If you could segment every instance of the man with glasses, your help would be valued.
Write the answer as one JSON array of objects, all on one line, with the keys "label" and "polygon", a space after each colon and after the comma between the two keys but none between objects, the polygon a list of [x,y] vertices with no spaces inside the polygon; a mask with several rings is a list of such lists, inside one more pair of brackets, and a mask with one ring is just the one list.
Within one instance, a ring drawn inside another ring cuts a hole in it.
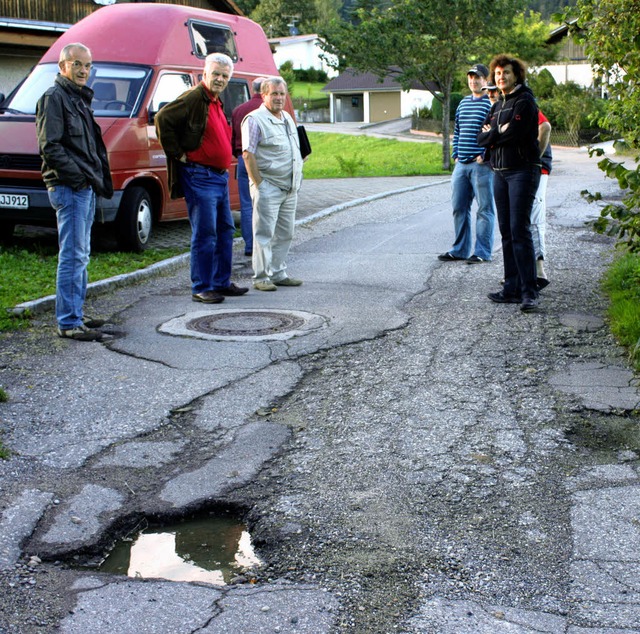
[{"label": "man with glasses", "polygon": [[59,72],[52,87],[47,90],[38,102],[36,110],[36,126],[42,165],[42,173],[51,205],[56,211],[59,247],[56,287],[56,308],[57,332],[60,337],[83,341],[100,341],[104,334],[94,329],[104,324],[103,320],[88,318],[83,312],[88,279],[87,271],[90,255],[90,236],[95,213],[96,196],[112,198],[113,188],[106,150],[100,128],[94,118],[91,108],[93,92],[87,85],[91,72],[92,58],[90,50],[82,44],[74,43],[63,47],[59,60]]}]

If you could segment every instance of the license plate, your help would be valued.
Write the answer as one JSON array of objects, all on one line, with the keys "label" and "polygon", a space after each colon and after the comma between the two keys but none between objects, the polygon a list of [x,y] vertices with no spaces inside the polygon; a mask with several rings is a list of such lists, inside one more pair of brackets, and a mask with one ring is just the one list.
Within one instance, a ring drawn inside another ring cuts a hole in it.
[{"label": "license plate", "polygon": [[5,208],[28,209],[29,205],[29,199],[28,195],[12,194],[0,193],[0,207]]}]

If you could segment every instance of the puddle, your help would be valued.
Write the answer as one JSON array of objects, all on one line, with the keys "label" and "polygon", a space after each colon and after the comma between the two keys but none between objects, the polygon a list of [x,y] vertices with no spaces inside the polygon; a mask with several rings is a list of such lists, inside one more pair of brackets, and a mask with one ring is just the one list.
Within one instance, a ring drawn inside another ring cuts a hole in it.
[{"label": "puddle", "polygon": [[218,585],[226,585],[235,577],[249,569],[255,569],[262,565],[254,551],[245,525],[230,517],[209,517],[180,521],[170,525],[148,526],[132,538],[119,541],[99,567],[100,571],[140,578],[160,578],[174,581],[203,582]]}]

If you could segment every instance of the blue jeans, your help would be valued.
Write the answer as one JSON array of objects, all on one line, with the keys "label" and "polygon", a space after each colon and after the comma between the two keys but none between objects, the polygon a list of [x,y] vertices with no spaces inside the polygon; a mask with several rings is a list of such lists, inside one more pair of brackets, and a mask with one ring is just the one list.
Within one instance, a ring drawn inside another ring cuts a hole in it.
[{"label": "blue jeans", "polygon": [[245,243],[245,253],[248,254],[252,252],[253,248],[253,239],[252,218],[253,210],[250,192],[248,175],[243,157],[240,155],[237,159],[237,179],[241,210],[241,216],[240,225],[242,237]]},{"label": "blue jeans", "polygon": [[530,228],[531,213],[540,179],[540,168],[535,166],[525,169],[494,171],[494,187],[499,226],[502,238],[505,280],[503,290],[505,295],[526,298],[537,298],[535,253]]},{"label": "blue jeans", "polygon": [[220,174],[200,165],[181,163],[179,177],[185,196],[192,231],[190,268],[193,294],[226,288],[230,285],[232,261],[233,235],[235,230],[229,202],[228,189],[228,173]]},{"label": "blue jeans", "polygon": [[[492,258],[493,237],[495,225],[495,210],[493,196],[493,178],[491,169],[488,163],[474,162],[466,164],[457,162],[454,168],[451,181],[455,239],[454,243],[449,252],[456,257],[468,259],[472,254],[488,261]],[[471,206],[475,196],[478,206],[476,218],[476,239],[475,248],[472,253]]]},{"label": "blue jeans", "polygon": [[56,212],[59,248],[56,285],[56,319],[60,329],[67,330],[82,325],[83,313],[83,306],[86,296],[88,276],[87,267],[89,263],[91,230],[95,214],[95,195],[90,186],[77,191],[65,185],[57,185],[48,189],[48,194],[51,205]]}]

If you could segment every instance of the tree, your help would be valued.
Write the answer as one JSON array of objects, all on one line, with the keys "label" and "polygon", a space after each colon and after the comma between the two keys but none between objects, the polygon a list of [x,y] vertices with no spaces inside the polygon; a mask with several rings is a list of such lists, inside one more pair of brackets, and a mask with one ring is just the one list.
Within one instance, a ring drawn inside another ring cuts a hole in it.
[{"label": "tree", "polygon": [[290,35],[292,25],[301,33],[307,34],[316,32],[320,26],[339,18],[339,12],[342,5],[341,0],[261,0],[250,14],[251,19],[259,23],[265,31],[268,37],[280,37]]},{"label": "tree", "polygon": [[[636,154],[636,164],[639,159],[640,141],[640,0],[578,0],[575,11],[564,16],[575,38],[584,45],[595,72],[606,79],[609,97],[607,111],[601,121],[601,125],[614,131]],[[595,228],[600,231],[618,235],[618,244],[634,252],[640,252],[640,166],[629,168],[622,162],[616,162],[604,157],[598,165],[608,176],[617,180],[624,193],[621,203],[611,203],[604,207]],[[594,196],[584,193],[598,199],[599,193]]]},{"label": "tree", "polygon": [[493,33],[501,33],[512,24],[513,18],[524,3],[518,0],[400,0],[383,9],[370,6],[372,2],[365,0],[368,7],[355,9],[352,23],[335,21],[321,32],[327,53],[336,54],[342,68],[349,66],[363,72],[373,72],[381,78],[391,75],[407,90],[415,80],[427,87],[442,104],[443,144],[443,168],[451,168],[450,143],[450,99],[455,76],[465,73],[470,64],[480,61],[487,63],[489,59],[480,59],[479,54],[486,51],[480,45],[489,25]]}]

